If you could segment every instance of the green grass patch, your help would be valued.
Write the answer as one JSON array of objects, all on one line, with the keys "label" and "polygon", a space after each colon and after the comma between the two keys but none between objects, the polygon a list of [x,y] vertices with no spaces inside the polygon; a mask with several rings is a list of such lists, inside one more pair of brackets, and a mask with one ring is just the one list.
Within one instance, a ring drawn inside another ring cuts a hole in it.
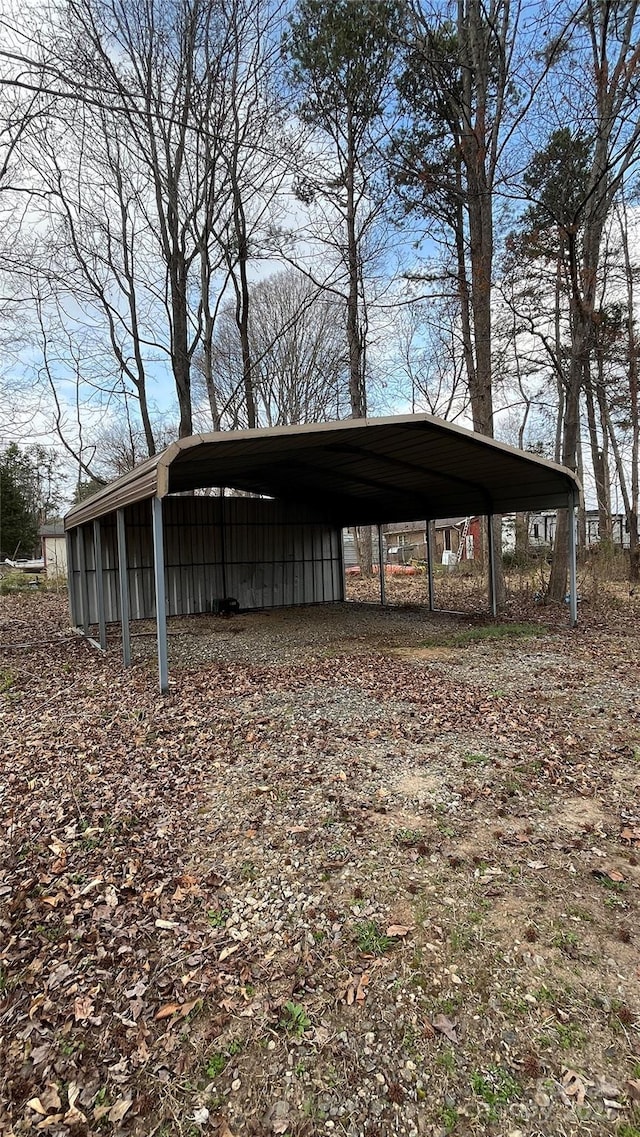
[{"label": "green grass patch", "polygon": [[489,1108],[489,1119],[494,1121],[497,1117],[497,1110],[521,1096],[521,1086],[507,1070],[497,1067],[493,1067],[483,1073],[473,1072],[471,1076],[471,1085],[474,1092]]},{"label": "green grass patch", "polygon": [[374,921],[369,920],[358,924],[355,929],[355,940],[358,947],[361,952],[377,956],[381,956],[393,946],[393,940],[385,934],[382,931]]},{"label": "green grass patch", "polygon": [[442,646],[461,647],[488,641],[501,641],[506,639],[523,638],[546,635],[549,629],[545,626],[529,623],[501,623],[483,625],[465,629],[455,632],[437,634],[421,642],[421,646],[426,648]]},{"label": "green grass patch", "polygon": [[463,754],[462,759],[463,765],[467,767],[479,766],[483,766],[491,762],[490,756],[480,753],[467,752]]},{"label": "green grass patch", "polygon": [[288,1001],[283,1008],[283,1016],[281,1020],[282,1024],[289,1034],[299,1038],[303,1035],[305,1031],[311,1027],[311,1021],[307,1015],[303,1006],[292,1001]]},{"label": "green grass patch", "polygon": [[2,669],[0,672],[0,694],[8,692],[13,686],[15,684],[16,678],[13,672],[9,669]]}]

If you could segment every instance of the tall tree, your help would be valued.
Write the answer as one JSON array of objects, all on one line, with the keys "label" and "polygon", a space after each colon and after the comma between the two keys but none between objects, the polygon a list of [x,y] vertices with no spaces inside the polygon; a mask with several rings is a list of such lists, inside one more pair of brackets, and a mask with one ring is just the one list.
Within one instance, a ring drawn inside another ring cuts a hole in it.
[{"label": "tall tree", "polygon": [[394,35],[400,25],[399,5],[393,0],[299,0],[284,46],[291,83],[298,100],[298,112],[305,122],[315,127],[325,152],[316,156],[315,171],[299,180],[299,196],[310,205],[318,197],[328,202],[334,215],[327,220],[326,238],[338,263],[342,282],[332,286],[344,296],[346,331],[349,354],[349,391],[352,416],[363,417],[367,410],[366,367],[366,341],[367,319],[364,268],[369,240],[383,204],[376,178],[379,168],[380,143],[391,92],[391,79],[396,53]]},{"label": "tall tree", "polygon": [[[331,280],[332,291],[343,296],[349,361],[349,400],[352,417],[359,418],[367,415],[367,341],[368,321],[365,267],[385,200],[378,182],[382,138],[385,134],[400,17],[400,5],[394,0],[299,0],[284,46],[291,82],[298,99],[298,113],[305,122],[314,126],[326,151],[316,155],[315,170],[299,179],[298,196],[310,207],[316,198],[329,205],[321,239],[336,261],[337,279]],[[373,557],[371,526],[354,531],[362,575],[371,576]]]},{"label": "tall tree", "polygon": [[[439,238],[447,251],[446,266],[459,310],[463,355],[474,429],[489,436],[494,436],[494,379],[492,367],[493,326],[492,291],[495,252],[494,223],[497,190],[506,144],[526,111],[528,100],[519,100],[515,80],[520,11],[507,0],[460,0],[457,4],[434,6],[413,0],[409,3],[411,35],[405,49],[405,67],[398,83],[406,120],[392,147],[396,188],[416,223],[422,216],[431,237]],[[497,601],[502,608],[505,594],[501,562],[498,558]],[[501,547],[501,523],[496,519],[493,540]]]},{"label": "tall tree", "polygon": [[60,500],[60,477],[56,456],[39,446],[23,449],[12,443],[0,453],[0,559],[13,558],[17,555],[28,559],[37,549],[38,526],[54,515]]},{"label": "tall tree", "polygon": [[[564,79],[566,99],[580,100],[582,131],[590,143],[586,188],[574,203],[571,222],[558,214],[553,200],[541,199],[539,204],[547,214],[549,225],[559,227],[565,235],[570,287],[570,352],[566,369],[561,460],[567,467],[577,470],[580,441],[580,399],[587,383],[596,343],[603,235],[616,198],[637,162],[640,137],[640,97],[638,81],[640,74],[640,28],[638,0],[621,3],[616,0],[586,0],[576,27],[574,55],[568,57],[571,67]],[[559,516],[549,592],[550,599],[559,602],[565,596],[567,576],[567,514],[564,510]]]}]

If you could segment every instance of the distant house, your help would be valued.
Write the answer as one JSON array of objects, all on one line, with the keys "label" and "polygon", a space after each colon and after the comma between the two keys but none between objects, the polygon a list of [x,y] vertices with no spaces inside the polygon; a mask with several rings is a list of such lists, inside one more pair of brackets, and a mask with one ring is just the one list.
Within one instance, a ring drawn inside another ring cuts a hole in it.
[{"label": "distant house", "polygon": [[[527,524],[528,536],[527,543],[529,550],[534,551],[551,549],[555,537],[556,521],[556,511],[539,511],[524,515]],[[515,513],[503,516],[502,529],[502,553],[513,552],[516,547],[516,518]]]},{"label": "distant house", "polygon": [[[451,517],[434,521],[433,549],[434,561],[451,565],[476,559],[481,556],[485,519],[476,516],[466,518]],[[425,562],[427,558],[426,521],[389,523],[383,526],[384,556],[386,564],[408,565],[414,562]],[[553,548],[556,530],[557,515],[555,510],[535,511],[524,515],[528,531],[527,545],[530,552],[542,554]],[[516,547],[516,514],[507,514],[502,518],[502,553],[513,553]],[[629,530],[623,514],[615,514],[612,519],[614,544],[625,549],[629,549]],[[586,543],[588,548],[596,547],[600,541],[598,510],[587,510],[586,515]],[[345,530],[343,535],[344,541],[345,565],[347,569],[358,564],[357,552],[351,531]],[[373,564],[378,562],[378,542],[374,534],[373,549]]]},{"label": "distant house", "polygon": [[58,578],[67,578],[67,558],[66,541],[64,527],[62,522],[54,522],[40,526],[39,533],[42,544],[42,554],[44,562],[44,569],[46,576],[53,579]]},{"label": "distant house", "polygon": [[[629,549],[630,545],[629,523],[623,514],[618,513],[612,515],[612,537],[614,545],[624,549]],[[597,510],[586,510],[586,541],[587,547],[593,547],[601,541],[599,522],[599,514]]]},{"label": "distant house", "polygon": [[[439,519],[434,522],[433,550],[435,561],[455,563],[474,560],[481,546],[482,520],[478,517],[461,518],[456,517]],[[426,535],[426,522],[422,522],[390,524],[385,526],[385,536],[387,559],[390,563],[406,564],[413,560],[425,561],[427,556]]]},{"label": "distant house", "polygon": [[394,564],[408,564],[412,561],[426,561],[426,521],[418,521],[417,522],[393,523],[384,526],[384,536],[387,562]]},{"label": "distant house", "polygon": [[[533,551],[541,551],[550,550],[553,546],[555,538],[557,517],[555,509],[546,511],[534,512],[525,515],[528,529],[528,548]],[[623,514],[617,513],[612,516],[613,544],[627,550],[630,544],[628,523]],[[593,548],[600,543],[599,518],[598,509],[586,510],[586,548]],[[515,514],[510,514],[503,517],[503,552],[513,551],[516,545],[515,534]]]}]

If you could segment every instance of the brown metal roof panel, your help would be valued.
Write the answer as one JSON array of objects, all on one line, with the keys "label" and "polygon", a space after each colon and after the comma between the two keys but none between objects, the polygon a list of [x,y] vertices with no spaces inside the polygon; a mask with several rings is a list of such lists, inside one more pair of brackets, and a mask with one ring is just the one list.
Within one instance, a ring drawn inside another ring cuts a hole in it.
[{"label": "brown metal roof panel", "polygon": [[[162,455],[149,460],[68,513],[64,523],[68,529],[148,497],[214,485],[224,485],[300,501],[304,492],[318,502],[331,497],[331,508],[353,523],[365,520],[414,519],[413,508],[435,515],[521,509],[528,503],[539,505],[566,504],[566,493],[580,486],[574,476],[562,467],[426,415],[412,415],[192,436],[171,445]],[[400,495],[407,495],[406,509],[399,510]],[[304,479],[298,467],[305,465]]]},{"label": "brown metal roof panel", "polygon": [[64,517],[65,531],[113,512],[119,509],[154,496],[157,488],[157,469],[159,456],[155,456],[142,463],[133,470],[112,482],[96,493],[70,510]]}]

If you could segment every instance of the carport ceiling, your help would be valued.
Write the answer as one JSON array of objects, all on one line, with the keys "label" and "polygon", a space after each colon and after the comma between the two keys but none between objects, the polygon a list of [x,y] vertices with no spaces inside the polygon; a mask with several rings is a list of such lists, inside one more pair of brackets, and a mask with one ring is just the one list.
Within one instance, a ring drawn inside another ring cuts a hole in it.
[{"label": "carport ceiling", "polygon": [[340,525],[348,525],[530,510],[567,506],[569,493],[580,493],[580,485],[569,469],[425,414],[196,435],[179,441],[70,511],[64,522],[68,529],[146,498],[214,486],[233,488],[310,506]]}]

